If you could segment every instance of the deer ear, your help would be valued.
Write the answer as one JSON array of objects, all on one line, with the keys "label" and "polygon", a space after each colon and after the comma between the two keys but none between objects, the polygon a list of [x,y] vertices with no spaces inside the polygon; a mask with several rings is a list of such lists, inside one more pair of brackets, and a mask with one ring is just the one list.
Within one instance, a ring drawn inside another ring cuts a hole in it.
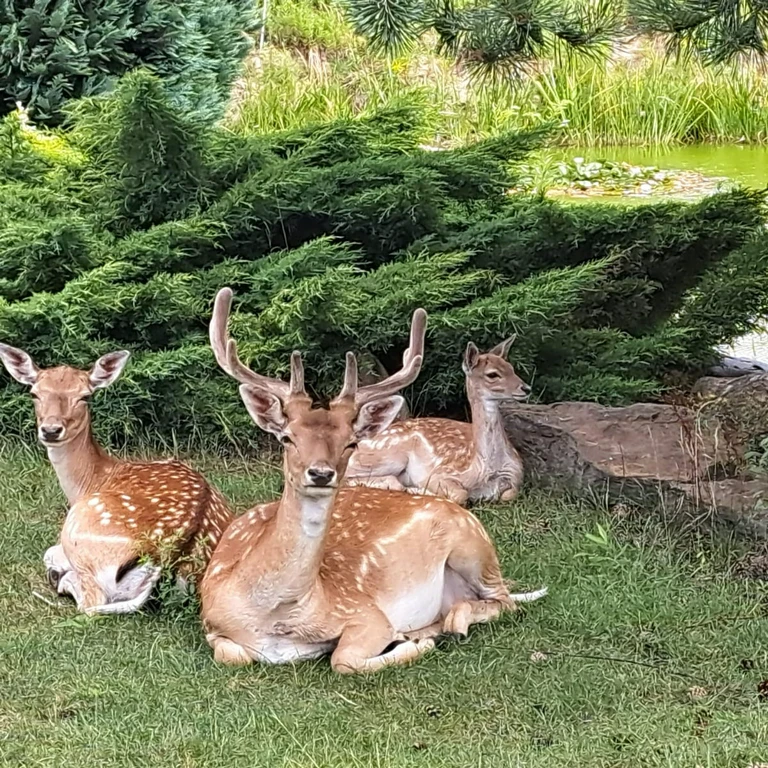
[{"label": "deer ear", "polygon": [[288,421],[283,409],[282,403],[278,397],[268,391],[251,386],[241,385],[239,389],[241,397],[251,418],[260,428],[279,437],[284,434]]},{"label": "deer ear", "polygon": [[93,366],[89,374],[90,385],[93,390],[104,388],[112,384],[120,375],[131,353],[124,350],[106,354],[99,358]]},{"label": "deer ear", "polygon": [[28,353],[20,349],[4,344],[0,344],[0,358],[8,372],[13,378],[23,384],[30,386],[35,384],[39,375],[39,370]]},{"label": "deer ear", "polygon": [[480,354],[478,347],[473,342],[469,342],[466,348],[462,366],[464,373],[468,375],[475,367]]},{"label": "deer ear", "polygon": [[392,424],[405,404],[404,398],[398,394],[390,397],[376,400],[363,405],[358,414],[353,427],[355,435],[358,440],[372,438],[386,429]]},{"label": "deer ear", "polygon": [[517,337],[517,333],[513,335],[499,344],[489,351],[489,353],[506,359],[510,349]]}]

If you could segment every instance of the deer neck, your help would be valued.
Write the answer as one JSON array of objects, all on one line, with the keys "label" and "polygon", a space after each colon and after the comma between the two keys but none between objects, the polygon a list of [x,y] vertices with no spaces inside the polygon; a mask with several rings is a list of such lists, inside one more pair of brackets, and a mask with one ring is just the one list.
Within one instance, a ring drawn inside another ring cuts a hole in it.
[{"label": "deer neck", "polygon": [[95,492],[104,482],[117,460],[107,455],[94,439],[89,424],[76,437],[64,444],[46,446],[49,459],[55,471],[61,487],[71,507],[83,495]]},{"label": "deer neck", "polygon": [[286,483],[276,516],[274,528],[267,549],[272,572],[277,578],[275,584],[279,591],[281,599],[297,600],[316,588],[328,529],[337,493],[318,497],[307,495],[305,491]]},{"label": "deer neck", "polygon": [[472,428],[473,447],[475,455],[475,461],[484,467],[495,467],[503,464],[511,452],[511,447],[507,437],[503,417],[500,406],[500,401],[485,397],[482,392],[475,391],[468,385],[468,397],[470,405]]}]

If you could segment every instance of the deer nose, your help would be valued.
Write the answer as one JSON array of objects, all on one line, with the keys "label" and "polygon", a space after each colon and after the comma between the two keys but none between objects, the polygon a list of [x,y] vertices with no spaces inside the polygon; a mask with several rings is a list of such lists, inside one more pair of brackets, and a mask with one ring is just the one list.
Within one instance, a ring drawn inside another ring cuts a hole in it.
[{"label": "deer nose", "polygon": [[528,395],[531,391],[531,387],[525,383],[521,385],[521,390],[524,394]]},{"label": "deer nose", "polygon": [[45,442],[56,442],[62,439],[64,435],[65,429],[62,425],[42,425],[39,430],[41,440]]},{"label": "deer nose", "polygon": [[328,468],[317,468],[314,467],[307,469],[306,473],[309,484],[318,487],[327,487],[335,480],[336,474],[335,470]]}]

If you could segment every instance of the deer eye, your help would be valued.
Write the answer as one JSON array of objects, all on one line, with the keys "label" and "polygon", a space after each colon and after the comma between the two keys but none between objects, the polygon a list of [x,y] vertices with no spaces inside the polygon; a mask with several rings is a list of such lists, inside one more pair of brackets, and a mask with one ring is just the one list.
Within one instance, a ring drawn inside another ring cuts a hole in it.
[{"label": "deer eye", "polygon": [[280,442],[284,445],[292,445],[294,444],[292,439],[288,436],[284,435],[280,438]]},{"label": "deer eye", "polygon": [[351,442],[346,446],[345,450],[353,450],[357,448],[359,443],[355,442]]},{"label": "deer eye", "polygon": [[30,396],[31,396],[33,400],[39,400],[39,396],[33,392],[30,392]]},{"label": "deer eye", "polygon": [[77,402],[82,403],[87,403],[89,396],[83,396],[79,398]]},{"label": "deer eye", "polygon": [[490,379],[491,380],[495,380],[501,378],[501,375],[497,372],[493,371],[486,373],[486,378]]}]

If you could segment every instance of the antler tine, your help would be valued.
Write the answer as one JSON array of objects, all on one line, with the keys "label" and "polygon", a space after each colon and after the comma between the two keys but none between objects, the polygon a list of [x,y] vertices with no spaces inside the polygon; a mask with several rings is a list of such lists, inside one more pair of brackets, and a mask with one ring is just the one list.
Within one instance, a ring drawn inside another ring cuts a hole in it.
[{"label": "antler tine", "polygon": [[215,298],[213,311],[209,327],[209,339],[216,361],[225,372],[232,376],[233,374],[229,368],[228,361],[227,326],[233,295],[232,291],[229,287],[220,289]]},{"label": "antler tine", "polygon": [[303,363],[300,351],[294,351],[291,356],[290,394],[295,395],[306,395],[304,371]]},{"label": "antler tine", "polygon": [[423,360],[425,334],[426,330],[427,314],[424,309],[419,308],[413,313],[409,346],[403,357],[403,365],[400,371],[379,382],[359,388],[355,396],[355,402],[359,406],[376,399],[394,394],[415,381],[420,372]]},{"label": "antler tine", "polygon": [[209,328],[209,335],[211,344],[217,363],[230,376],[243,384],[256,386],[271,391],[275,394],[282,396],[289,394],[289,386],[283,381],[261,375],[251,370],[241,362],[238,355],[236,342],[228,336],[227,327],[233,296],[233,291],[229,287],[220,289],[214,303],[214,308]]},{"label": "antler tine", "polygon": [[336,402],[350,398],[355,398],[358,390],[358,371],[357,358],[353,352],[346,352],[346,363],[344,381],[341,391],[333,401]]},{"label": "antler tine", "polygon": [[403,361],[404,367],[410,358],[418,356],[423,358],[425,337],[427,318],[427,312],[422,308],[417,308],[413,314],[409,342],[409,346],[404,354]]}]

